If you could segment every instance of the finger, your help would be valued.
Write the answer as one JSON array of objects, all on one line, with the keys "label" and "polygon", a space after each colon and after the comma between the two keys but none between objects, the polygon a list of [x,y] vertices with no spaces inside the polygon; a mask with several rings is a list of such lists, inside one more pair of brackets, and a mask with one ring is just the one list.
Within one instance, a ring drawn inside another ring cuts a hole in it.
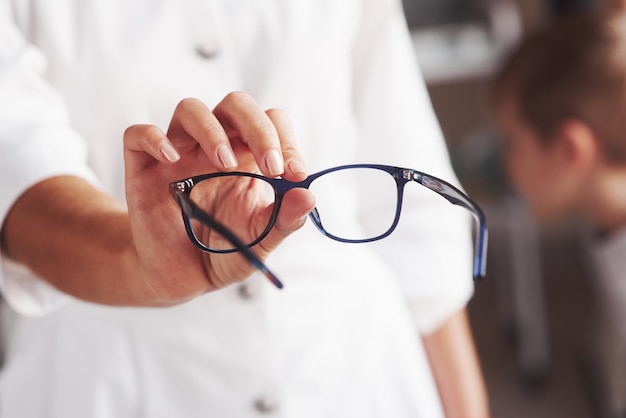
[{"label": "finger", "polygon": [[123,136],[124,150],[124,156],[127,161],[129,169],[140,170],[157,161],[162,163],[171,164],[177,162],[181,157],[173,145],[161,129],[153,125],[133,125],[126,129]]},{"label": "finger", "polygon": [[307,175],[307,171],[305,163],[299,152],[294,130],[290,119],[285,111],[278,109],[270,109],[265,112],[276,128],[278,134],[281,146],[281,150],[285,164],[285,170],[283,177],[291,181],[301,181],[305,179]]},{"label": "finger", "polygon": [[274,177],[284,174],[284,162],[278,132],[269,117],[247,93],[239,92],[234,92],[229,94],[214,108],[213,112],[223,125],[232,127],[238,134],[241,141],[248,146],[253,155],[258,166],[263,174]]},{"label": "finger", "polygon": [[315,199],[313,195],[309,190],[301,188],[297,188],[291,190],[285,194],[276,223],[268,235],[259,245],[266,254],[273,250],[289,235],[303,226],[306,220],[307,215],[315,207]]},{"label": "finger", "polygon": [[192,149],[199,145],[212,163],[221,170],[229,170],[237,167],[237,160],[230,144],[229,138],[219,120],[204,103],[197,99],[188,98],[183,100],[178,104],[171,121],[168,131],[168,136],[174,145],[182,152]]}]

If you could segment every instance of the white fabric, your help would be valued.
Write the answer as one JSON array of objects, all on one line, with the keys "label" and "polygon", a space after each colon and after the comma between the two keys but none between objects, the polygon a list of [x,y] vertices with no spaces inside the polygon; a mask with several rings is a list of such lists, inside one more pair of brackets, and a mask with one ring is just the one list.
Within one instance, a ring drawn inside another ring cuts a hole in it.
[{"label": "white fabric", "polygon": [[[441,407],[418,333],[430,333],[467,302],[472,293],[469,215],[415,184],[409,184],[401,222],[393,236],[371,245],[340,244],[322,236],[309,224],[291,237],[267,262],[287,286],[280,292],[256,275],[246,281],[248,297],[242,297],[239,284],[169,309],[112,308],[85,303],[62,294],[3,259],[1,279],[3,293],[10,306],[3,314],[7,346],[6,363],[0,372],[0,403],[3,417],[257,417],[259,404],[275,417],[440,417]],[[121,139],[124,128],[134,123],[154,123],[165,129],[177,102],[192,95],[213,106],[229,91],[246,90],[263,106],[287,109],[311,172],[340,164],[367,162],[411,167],[455,182],[443,140],[415,62],[399,2],[391,0],[323,0],[123,1],[69,0],[41,1],[3,0],[0,11],[0,220],[4,219],[15,199],[35,182],[64,173],[82,176],[122,200],[124,191]]]}]

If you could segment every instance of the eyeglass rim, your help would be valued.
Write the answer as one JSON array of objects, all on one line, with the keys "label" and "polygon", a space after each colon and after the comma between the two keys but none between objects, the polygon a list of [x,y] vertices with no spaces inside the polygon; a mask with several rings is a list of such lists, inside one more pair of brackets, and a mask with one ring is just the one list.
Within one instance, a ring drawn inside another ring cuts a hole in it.
[{"label": "eyeglass rim", "polygon": [[[178,204],[180,208],[187,234],[193,244],[203,250],[203,245],[197,238],[191,227],[189,219],[193,218],[197,219],[215,230],[233,244],[236,250],[231,252],[241,252],[251,265],[262,273],[279,289],[283,288],[283,284],[278,278],[252,250],[250,246],[246,245],[238,236],[227,227],[196,205],[187,194],[186,194],[177,187],[170,183],[170,193]],[[208,253],[214,251],[204,251]]]},{"label": "eyeglass rim", "polygon": [[[476,235],[474,247],[473,276],[475,280],[484,278],[486,274],[486,266],[488,235],[485,215],[481,208],[468,195],[452,184],[435,176],[413,169],[387,165],[362,163],[336,166],[311,174],[305,179],[299,182],[294,182],[281,178],[271,178],[260,174],[247,172],[221,172],[202,174],[169,183],[170,187],[188,195],[196,184],[211,178],[243,176],[263,180],[271,185],[275,193],[275,204],[267,226],[257,239],[247,245],[248,248],[254,246],[264,239],[275,224],[283,197],[286,192],[295,188],[308,188],[315,179],[332,172],[349,169],[362,168],[378,169],[388,173],[396,180],[398,195],[395,219],[389,230],[383,234],[373,238],[354,240],[337,237],[327,232],[315,217],[314,211],[309,214],[310,219],[322,234],[336,241],[348,243],[361,243],[377,241],[390,235],[397,226],[401,212],[404,184],[413,181],[436,193],[454,205],[464,207],[472,213],[476,226]],[[183,213],[184,222],[189,237],[196,246],[204,251],[214,253],[230,253],[242,250],[236,248],[223,250],[208,248],[198,240],[191,226],[190,219]],[[445,192],[446,188],[453,193]]]}]

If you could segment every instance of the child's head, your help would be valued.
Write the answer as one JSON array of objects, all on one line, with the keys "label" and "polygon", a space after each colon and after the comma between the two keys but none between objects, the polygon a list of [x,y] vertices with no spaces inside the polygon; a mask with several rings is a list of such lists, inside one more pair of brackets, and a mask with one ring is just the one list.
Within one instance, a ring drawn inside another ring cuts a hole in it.
[{"label": "child's head", "polygon": [[545,219],[569,212],[583,210],[582,206],[594,192],[588,188],[598,188],[598,174],[626,167],[626,15],[611,16],[587,14],[571,16],[529,37],[510,57],[494,80],[491,101],[499,125],[506,139],[506,164],[512,182],[537,216]]}]

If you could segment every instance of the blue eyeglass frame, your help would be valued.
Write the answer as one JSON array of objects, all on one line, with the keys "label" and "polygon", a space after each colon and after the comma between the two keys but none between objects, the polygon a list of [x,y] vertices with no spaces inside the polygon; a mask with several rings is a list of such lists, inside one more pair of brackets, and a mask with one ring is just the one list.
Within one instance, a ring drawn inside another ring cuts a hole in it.
[{"label": "blue eyeglass frame", "polygon": [[[466,208],[471,212],[476,224],[476,233],[473,266],[473,276],[475,280],[484,278],[486,271],[486,264],[488,233],[485,216],[481,208],[468,196],[450,183],[431,175],[413,169],[379,164],[353,164],[334,167],[312,174],[302,181],[293,182],[280,178],[272,178],[257,174],[242,172],[222,172],[200,175],[170,183],[170,190],[181,207],[185,226],[189,238],[197,247],[206,252],[217,253],[228,253],[242,251],[251,263],[263,272],[269,271],[249,249],[264,239],[275,224],[284,195],[294,188],[308,188],[317,178],[335,171],[359,168],[377,169],[386,172],[392,176],[396,183],[398,196],[395,218],[390,228],[384,233],[373,238],[361,239],[345,239],[329,233],[324,228],[316,208],[308,215],[314,224],[322,234],[334,240],[349,243],[360,243],[376,241],[386,237],[394,231],[399,221],[402,207],[404,186],[409,182],[414,181],[441,196],[452,204]],[[245,245],[234,233],[199,208],[191,201],[190,194],[195,184],[207,179],[227,176],[243,176],[263,180],[271,185],[275,193],[275,204],[267,226],[257,239]],[[231,242],[235,248],[223,250],[212,249],[202,244],[195,235],[192,228],[190,218],[195,218],[213,228]]]}]

